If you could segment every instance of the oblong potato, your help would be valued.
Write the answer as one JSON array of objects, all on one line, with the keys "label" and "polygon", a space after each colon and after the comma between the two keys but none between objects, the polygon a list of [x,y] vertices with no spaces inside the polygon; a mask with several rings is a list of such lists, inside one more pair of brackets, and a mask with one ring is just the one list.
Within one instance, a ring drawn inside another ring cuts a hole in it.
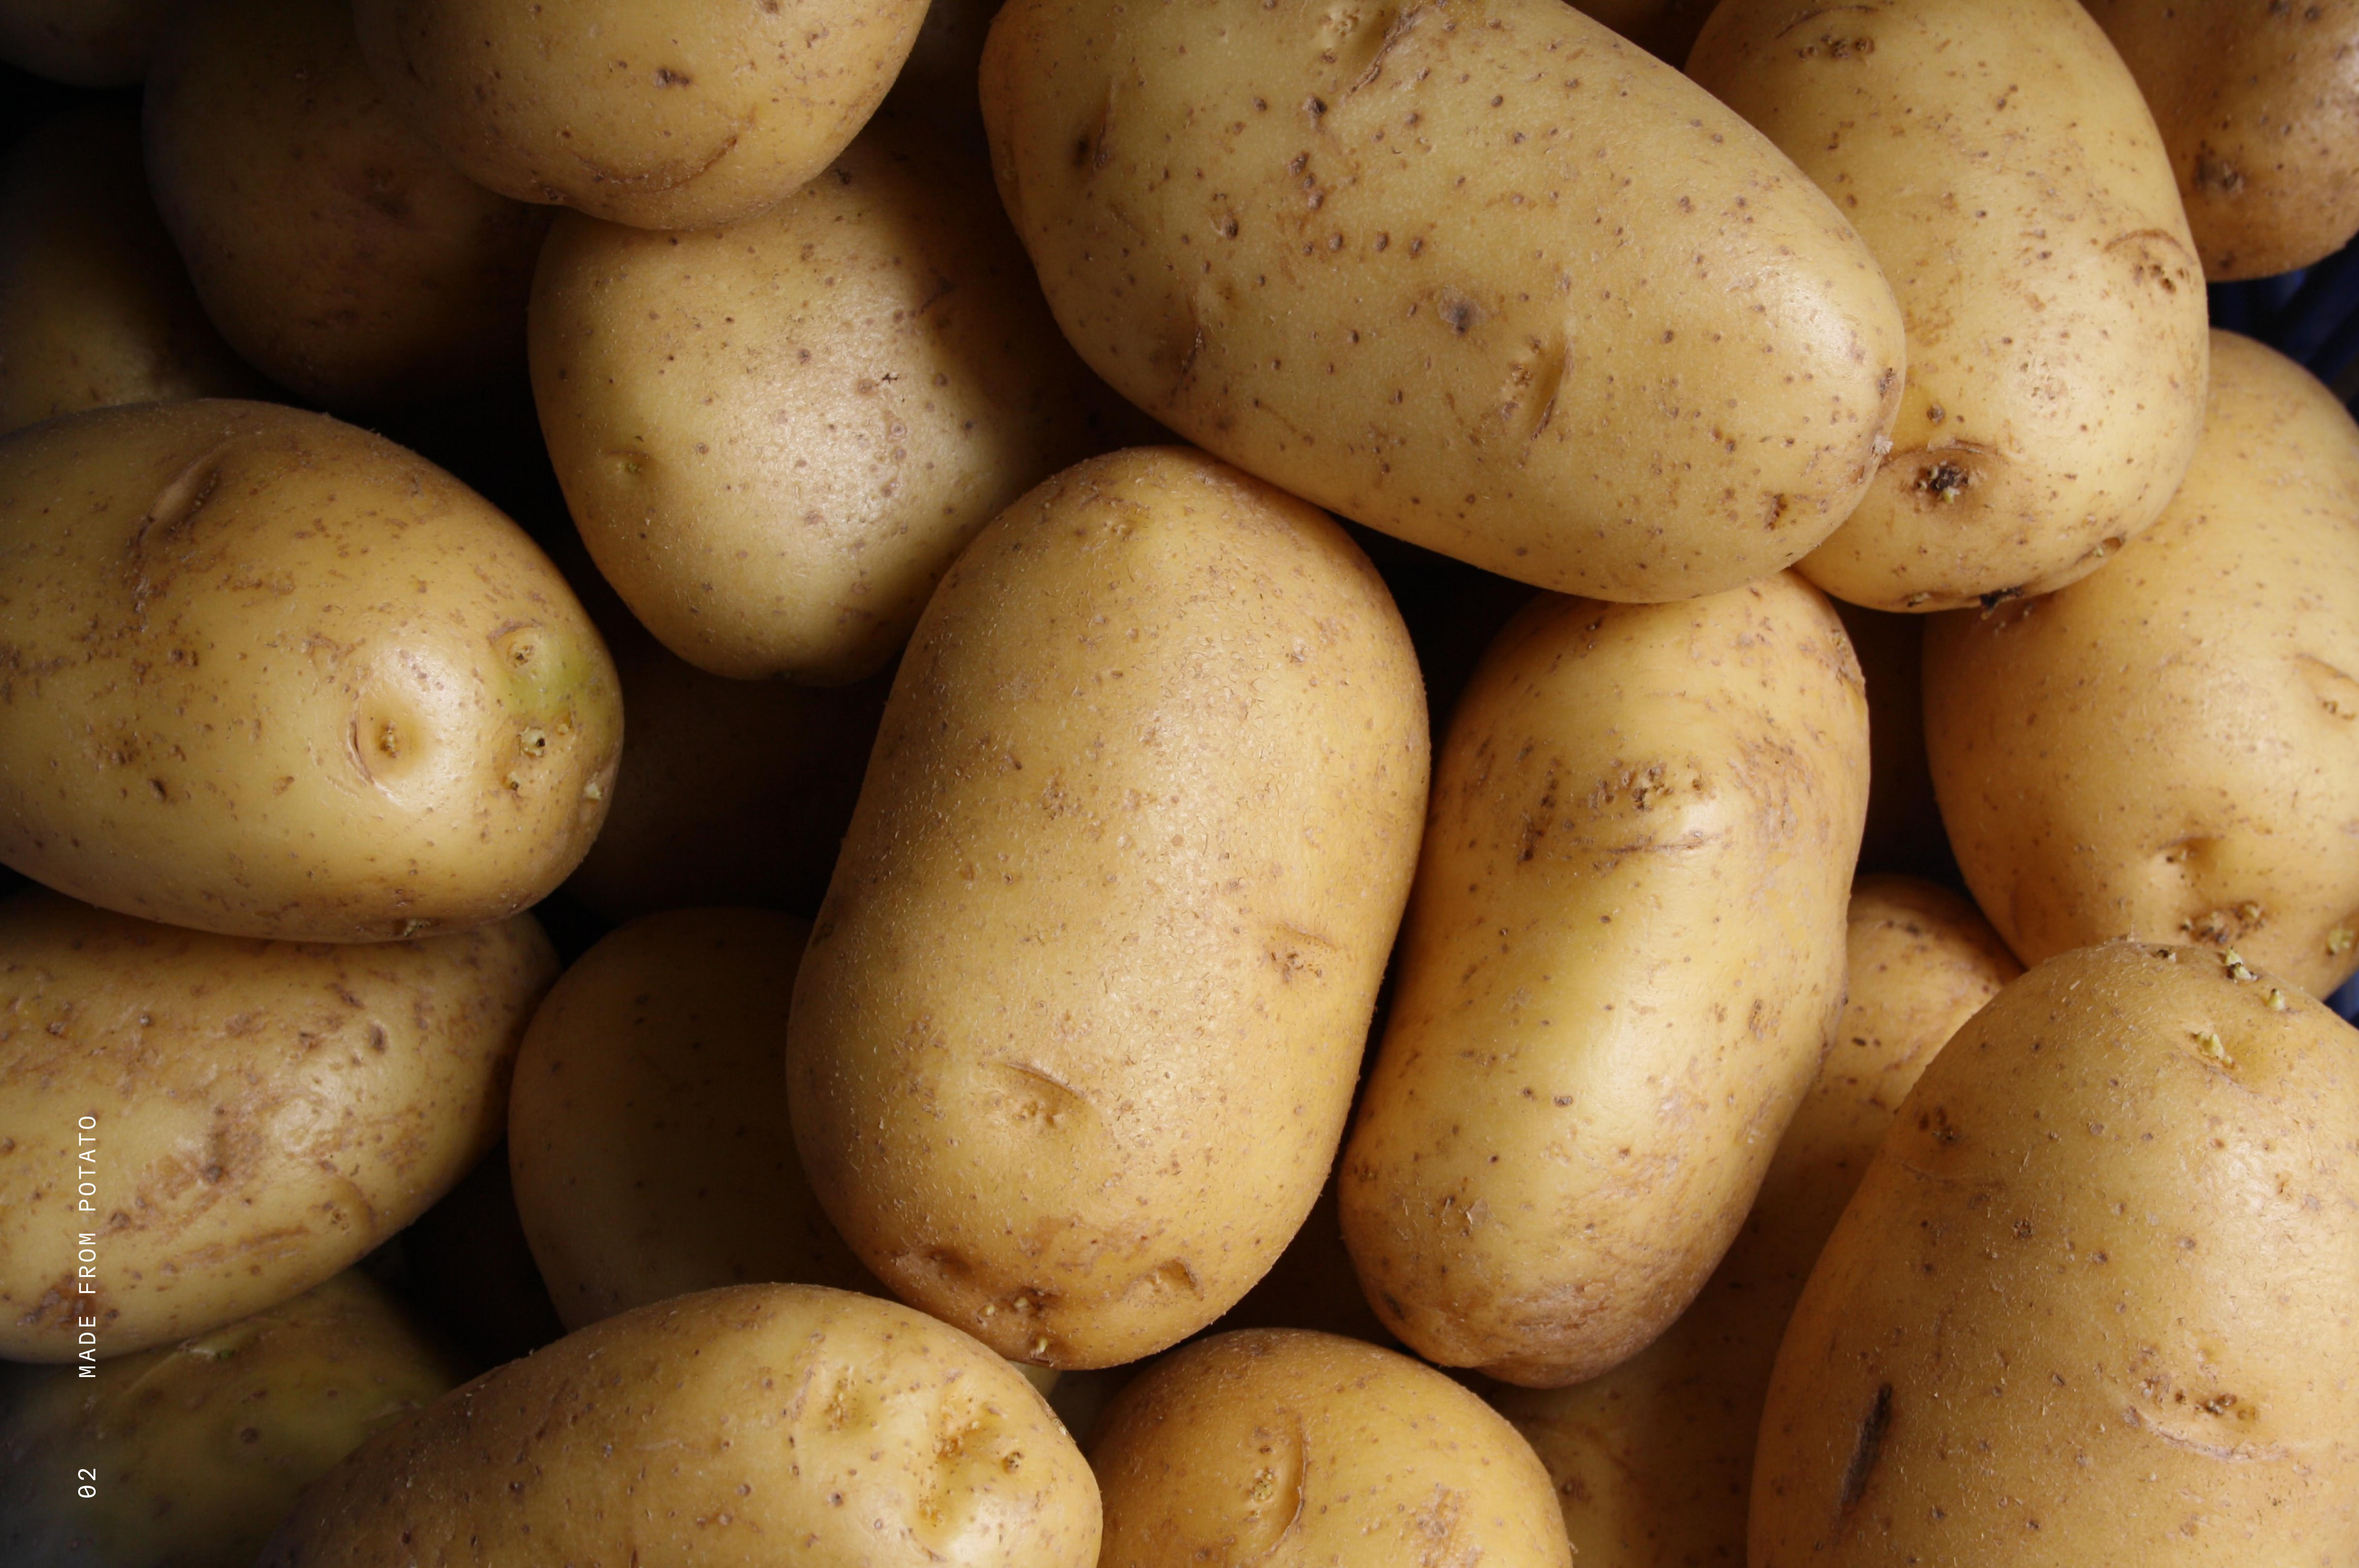
[{"label": "oblong potato", "polygon": [[817,1194],[851,1247],[894,1291],[1020,1360],[1061,1367],[1114,1366],[1168,1346],[1218,1318],[1269,1268],[1310,1209],[1339,1141],[1379,979],[1405,901],[1425,797],[1429,739],[1413,652],[1380,578],[1339,528],[1313,509],[1191,451],[1147,448],[1088,461],[1042,485],[988,526],[942,581],[896,679],[868,777],[798,981],[787,1049],[794,1135]]},{"label": "oblong potato", "polygon": [[210,1330],[287,1300],[338,1272],[408,1224],[460,1179],[502,1135],[510,1068],[532,1007],[557,971],[553,951],[529,915],[448,937],[405,943],[302,945],[228,938],[150,924],[34,889],[0,901],[0,1357],[49,1362],[122,1355]]},{"label": "oblong potato", "polygon": [[248,402],[202,401],[93,411],[0,438],[0,591],[11,615],[0,654],[0,860],[79,898],[144,918],[232,934],[309,941],[379,941],[499,920],[545,897],[580,860],[602,820],[622,735],[616,681],[604,648],[563,580],[519,529],[456,480],[390,442],[321,415]]},{"label": "oblong potato", "polygon": [[1522,582],[1603,598],[1662,602],[1734,587],[1798,561],[1850,514],[1887,446],[1902,379],[1900,313],[1873,259],[1842,214],[1767,141],[1673,70],[1556,0],[1481,0],[1477,5],[1127,4],[1125,0],[1011,0],[993,24],[980,82],[999,188],[1064,332],[1092,367],[1136,405],[1226,461],[1366,525]]},{"label": "oblong potato", "polygon": [[1864,819],[1869,741],[1861,677],[1840,623],[1823,595],[1790,573],[1716,596],[1657,607],[1543,598],[1507,625],[1459,702],[1441,755],[1389,1019],[1340,1171],[1343,1230],[1368,1299],[1392,1332],[1427,1358],[1537,1387],[1577,1382],[1635,1355],[1685,1309],[1738,1232],[1780,1134],[1815,1072],[1842,1007],[1844,906]]}]

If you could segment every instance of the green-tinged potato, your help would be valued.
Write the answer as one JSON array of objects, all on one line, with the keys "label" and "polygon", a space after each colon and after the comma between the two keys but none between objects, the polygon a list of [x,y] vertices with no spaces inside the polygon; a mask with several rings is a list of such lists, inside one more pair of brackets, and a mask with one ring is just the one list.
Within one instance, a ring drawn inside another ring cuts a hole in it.
[{"label": "green-tinged potato", "polygon": [[1730,0],[1716,10],[1688,62],[1694,78],[1763,130],[1835,200],[1873,250],[1906,311],[1908,377],[1893,446],[1857,511],[1801,568],[1835,596],[1886,611],[1937,611],[1997,596],[2047,593],[2084,576],[2155,520],[2184,474],[2203,420],[2207,309],[2202,276],[2160,136],[2128,70],[2075,0],[1897,0],[1804,9],[1782,0]]},{"label": "green-tinged potato", "polygon": [[81,87],[115,87],[134,84],[142,79],[165,21],[174,7],[171,0],[0,0],[0,60],[46,78]]},{"label": "green-tinged potato", "polygon": [[565,204],[597,218],[649,228],[683,231],[736,223],[777,203],[815,176],[850,142],[883,99],[923,19],[927,0],[685,0],[653,7],[635,0],[586,0],[550,9],[497,0],[354,0],[353,10],[370,70],[397,110],[465,174],[490,190],[520,201]]},{"label": "green-tinged potato", "polygon": [[523,367],[527,295],[549,212],[489,192],[460,173],[397,115],[363,65],[347,0],[196,0],[168,29],[147,83],[144,125],[156,201],[212,321],[245,358],[301,396],[337,408],[379,409],[472,393],[515,376]]},{"label": "green-tinged potato", "polygon": [[1744,1229],[1694,1303],[1653,1345],[1600,1377],[1560,1390],[1497,1389],[1491,1397],[1547,1465],[1582,1568],[1675,1568],[1745,1563],[1747,1496],[1762,1404],[1788,1315],[1897,1105],[1953,1031],[2022,970],[1970,902],[1945,889],[1909,877],[1876,877],[1859,880],[1849,905],[1847,999],[1833,1046],[1783,1138]]},{"label": "green-tinged potato", "polygon": [[63,1367],[0,1372],[0,1557],[13,1568],[249,1568],[270,1533],[291,1510],[299,1491],[372,1435],[455,1388],[467,1374],[452,1355],[366,1277],[349,1270],[292,1300],[209,1333],[109,1364],[94,1381]]},{"label": "green-tinged potato", "polygon": [[1327,1334],[1267,1329],[1221,1334],[1174,1353],[1132,1382],[1101,1421],[1089,1454],[1103,1494],[1105,1563],[1129,1568],[1199,1568],[1204,1564],[1266,1564],[1269,1568],[1396,1568],[1482,1563],[1487,1568],[1566,1568],[1573,1562],[1551,1502],[1549,1478],[1526,1443],[1474,1395],[1435,1370],[1395,1352]]},{"label": "green-tinged potato", "polygon": [[2116,942],[2055,957],[2012,984],[1951,1039],[1904,1101],[1810,1277],[1776,1360],[1753,1482],[1748,1560],[1754,1568],[1919,1563],[2032,1567],[2347,1564],[2359,1555],[2359,1323],[2351,1301],[2359,1269],[2359,1033],[2298,991],[2205,950]]},{"label": "green-tinged potato", "polygon": [[1946,836],[1926,754],[1922,688],[1922,644],[1926,617],[1876,611],[1838,601],[1835,605],[1861,665],[1869,704],[1872,779],[1860,861],[1861,873],[1892,872],[1956,884],[1958,877]]},{"label": "green-tinged potato", "polygon": [[12,147],[0,169],[0,434],[67,413],[115,405],[246,392],[257,380],[220,339],[202,310],[147,195],[136,116],[115,107],[92,105],[66,112],[36,127]]},{"label": "green-tinged potato", "polygon": [[1984,913],[2027,964],[2116,935],[2235,949],[2250,964],[2322,997],[2359,968],[2359,426],[2324,386],[2274,349],[2218,332],[2207,430],[2187,481],[2162,520],[2102,572],[2059,593],[1930,623],[1925,646],[1926,735],[1933,778],[1958,863]]},{"label": "green-tinged potato", "polygon": [[1542,587],[1617,600],[1667,601],[1727,589],[1790,565],[1849,516],[1887,446],[1903,380],[1901,315],[1870,254],[1835,207],[1756,133],[1669,67],[1556,0],[1467,0],[1443,5],[1327,5],[1307,0],[1011,0],[994,23],[980,81],[999,188],[1068,338],[1113,387],[1190,441],[1314,503],[1441,553]]},{"label": "green-tinged potato", "polygon": [[1713,0],[1575,0],[1576,7],[1675,67],[1683,65],[1695,38],[1713,8]]},{"label": "green-tinged potato", "polygon": [[1405,902],[1424,804],[1430,740],[1411,646],[1379,577],[1337,526],[1310,507],[1192,451],[1128,451],[1082,463],[1040,486],[986,528],[943,580],[898,670],[867,779],[797,984],[787,1055],[795,1138],[817,1194],[855,1252],[897,1293],[1018,1359],[1061,1367],[1114,1366],[1169,1346],[1218,1318],[1267,1269],[1302,1223],[1335,1157],[1379,980]]},{"label": "green-tinged potato", "polygon": [[2309,266],[2341,248],[2359,228],[2359,86],[2351,63],[2359,48],[2359,4],[2353,0],[2191,5],[2180,0],[2083,0],[2137,81],[2158,123],[2206,275],[2212,282],[2259,278]]},{"label": "green-tinged potato", "polygon": [[390,442],[322,416],[260,404],[204,401],[94,411],[0,438],[0,598],[9,608],[0,648],[0,860],[79,898],[146,918],[232,934],[309,941],[374,941],[481,924],[533,904],[570,873],[597,832],[621,742],[621,716],[612,661],[561,577],[518,528],[451,477]]},{"label": "green-tinged potato", "polygon": [[1097,1488],[1082,1458],[1044,1400],[1013,1369],[967,1336],[895,1302],[812,1286],[746,1285],[663,1301],[599,1323],[473,1382],[370,1443],[310,1488],[260,1558],[261,1568],[403,1568],[419,1563],[677,1563],[710,1568],[771,1568],[784,1563],[890,1568],[1094,1568],[1101,1532]]},{"label": "green-tinged potato", "polygon": [[1859,845],[1867,789],[1868,738],[1861,677],[1839,620],[1820,593],[1789,573],[1715,596],[1656,607],[1545,597],[1509,622],[1460,701],[1442,748],[1387,1027],[1340,1169],[1343,1230],[1364,1290],[1386,1325],[1426,1358],[1539,1388],[1588,1379],[1637,1353],[1684,1311],[1737,1234],[1785,1126],[1818,1068],[1843,1005],[1844,905]]},{"label": "green-tinged potato", "polygon": [[529,1353],[560,1337],[565,1331],[535,1262],[516,1210],[505,1140],[397,1239],[407,1277],[401,1283],[405,1295],[462,1348],[478,1366],[494,1366]]},{"label": "green-tinged potato", "polygon": [[344,1269],[410,1222],[454,1184],[501,1135],[511,1065],[533,1007],[556,973],[554,954],[530,917],[413,943],[298,945],[196,933],[91,909],[38,888],[0,902],[0,1357],[45,1363],[121,1356],[205,1332],[284,1301]]}]

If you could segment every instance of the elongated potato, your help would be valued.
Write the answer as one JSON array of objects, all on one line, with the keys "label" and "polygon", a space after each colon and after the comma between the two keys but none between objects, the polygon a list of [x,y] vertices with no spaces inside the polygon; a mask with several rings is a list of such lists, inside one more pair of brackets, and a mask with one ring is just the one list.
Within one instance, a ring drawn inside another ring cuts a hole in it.
[{"label": "elongated potato", "polygon": [[787,1049],[794,1135],[820,1200],[860,1258],[897,1293],[1018,1359],[1061,1367],[1108,1367],[1165,1348],[1219,1317],[1269,1268],[1312,1206],[1343,1129],[1377,985],[1407,894],[1425,796],[1429,740],[1414,656],[1380,578],[1338,528],[1313,509],[1191,451],[1147,448],[1088,461],[1043,485],[985,528],[942,582],[897,676],[869,774],[798,981]]},{"label": "elongated potato", "polygon": [[1545,598],[1510,622],[1461,700],[1442,750],[1389,1021],[1341,1169],[1343,1230],[1367,1296],[1389,1328],[1427,1358],[1534,1387],[1575,1383],[1633,1356],[1684,1310],[1736,1235],[1786,1124],[1816,1070],[1843,1003],[1843,908],[1864,823],[1868,752],[1862,681],[1839,620],[1818,591],[1790,574],[1680,605],[1634,607]]},{"label": "elongated potato", "polygon": [[1613,599],[1659,602],[1727,589],[1796,561],[1846,517],[1873,476],[1898,407],[1903,348],[1898,307],[1850,223],[1773,147],[1674,70],[1555,0],[1331,6],[1300,0],[1012,0],[997,16],[983,59],[982,93],[999,188],[1068,338],[1114,387],[1190,441],[1302,497],[1413,542],[1539,586]]}]

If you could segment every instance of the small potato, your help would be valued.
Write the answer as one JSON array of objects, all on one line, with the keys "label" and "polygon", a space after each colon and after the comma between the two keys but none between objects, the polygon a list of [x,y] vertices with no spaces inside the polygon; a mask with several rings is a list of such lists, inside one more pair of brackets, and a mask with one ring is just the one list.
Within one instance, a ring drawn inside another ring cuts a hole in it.
[{"label": "small potato", "polygon": [[261,1556],[258,1568],[405,1568],[417,1563],[671,1563],[750,1568],[788,1563],[911,1568],[1095,1568],[1100,1537],[1098,1490],[1082,1458],[1044,1400],[1015,1371],[964,1334],[894,1302],[816,1287],[750,1284],[676,1299],[610,1319],[468,1385],[364,1446],[310,1488]]},{"label": "small potato", "polygon": [[2359,427],[2330,391],[2294,362],[2251,340],[2215,332],[2209,421],[2193,468],[2162,520],[2098,573],[2056,594],[1931,621],[1925,643],[1926,735],[1933,778],[1958,863],[1984,911],[2027,964],[2116,935],[2234,948],[2250,964],[2322,997],[2359,968]]},{"label": "small potato", "polygon": [[538,900],[573,869],[601,822],[622,735],[615,677],[603,647],[562,579],[517,528],[447,474],[386,441],[320,415],[247,402],[203,401],[93,411],[0,438],[0,595],[10,610],[0,658],[0,860],[81,899],[149,919],[231,934],[307,941],[378,941],[495,921]]},{"label": "small potato", "polygon": [[1129,1568],[1198,1568],[1207,1563],[1266,1565],[1269,1568],[1397,1568],[1406,1564],[1483,1564],[1486,1568],[1568,1568],[1573,1560],[1557,1519],[1548,1475],[1515,1430],[1462,1387],[1411,1358],[1351,1339],[1307,1332],[1267,1330],[1221,1334],[1174,1353],[1131,1383],[1100,1421],[1089,1454],[1103,1490],[1105,1563]]},{"label": "small potato", "polygon": [[0,60],[50,80],[82,87],[118,87],[138,82],[146,71],[158,35],[174,6],[173,0],[0,0]]},{"label": "small potato", "polygon": [[182,931],[90,909],[38,888],[0,902],[0,1357],[52,1362],[125,1355],[211,1330],[285,1301],[342,1269],[409,1223],[459,1180],[502,1133],[510,1069],[532,1007],[556,974],[555,955],[530,916],[429,942],[362,945],[269,943]]}]

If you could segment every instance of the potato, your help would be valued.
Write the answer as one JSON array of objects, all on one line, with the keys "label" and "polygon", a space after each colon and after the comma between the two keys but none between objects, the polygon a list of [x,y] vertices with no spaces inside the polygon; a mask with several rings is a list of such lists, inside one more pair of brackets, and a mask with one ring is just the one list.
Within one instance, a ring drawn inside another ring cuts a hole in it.
[{"label": "potato", "polygon": [[2350,59],[2359,45],[2359,4],[2352,0],[2308,0],[2303,4],[2188,5],[2159,0],[2084,0],[2136,78],[2159,125],[2205,273],[2212,282],[2258,278],[2310,266],[2339,249],[2359,230],[2359,88],[2350,74]]},{"label": "potato", "polygon": [[534,903],[566,877],[597,832],[621,739],[615,679],[604,648],[560,576],[517,528],[445,474],[386,441],[322,416],[257,404],[208,401],[95,411],[0,438],[0,593],[11,613],[0,657],[0,860],[79,898],[148,919],[232,934],[309,941],[372,941],[479,925]]},{"label": "potato", "polygon": [[1112,1366],[1162,1349],[1219,1318],[1271,1265],[1307,1214],[1335,1154],[1380,975],[1405,902],[1424,804],[1429,741],[1416,667],[1403,626],[1373,568],[1333,524],[1309,506],[1185,449],[1146,449],[1085,462],[1038,488],[979,534],[938,589],[898,672],[858,807],[797,982],[787,1053],[795,1138],[819,1199],[855,1252],[896,1293],[1020,1360],[1063,1367]]},{"label": "potato", "polygon": [[0,1357],[51,1363],[125,1355],[208,1331],[286,1301],[344,1269],[411,1221],[451,1187],[501,1135],[510,1069],[530,1010],[555,975],[554,953],[530,917],[421,942],[348,945],[261,942],[173,929],[93,909],[38,888],[0,900]]},{"label": "potato", "polygon": [[1388,1346],[1397,1344],[1362,1292],[1342,1231],[1338,1181],[1332,1171],[1301,1227],[1266,1274],[1212,1326],[1219,1331],[1269,1328],[1310,1330]]},{"label": "potato", "polygon": [[1803,573],[1835,596],[1877,609],[1928,611],[2053,590],[2085,576],[2158,517],[2185,472],[2201,426],[2206,378],[2206,300],[2201,275],[2159,135],[2126,68],[2075,0],[1889,0],[1801,12],[1785,0],[1732,0],[1716,10],[1688,62],[1692,75],[1764,132],[1840,203],[1881,263],[1908,318],[1908,380],[1893,445],[1855,515],[1802,563]]},{"label": "potato", "polygon": [[1738,1232],[1780,1135],[1824,1053],[1843,1001],[1843,909],[1864,816],[1868,745],[1861,677],[1840,623],[1819,592],[1789,575],[1674,606],[1623,606],[1546,597],[1509,622],[1460,701],[1441,752],[1389,1018],[1340,1170],[1343,1226],[1364,1290],[1385,1324],[1427,1359],[1542,1388],[1582,1381],[1637,1353],[1685,1309]]},{"label": "potato", "polygon": [[257,380],[220,339],[204,314],[147,193],[136,117],[114,107],[92,105],[61,113],[24,136],[0,167],[0,434],[63,414],[114,405],[247,392]]},{"label": "potato", "polygon": [[260,1558],[261,1568],[387,1568],[422,1563],[694,1563],[730,1568],[792,1563],[993,1568],[1095,1568],[1101,1530],[1096,1484],[1049,1407],[1014,1371],[966,1336],[899,1304],[812,1286],[752,1285],[703,1292],[612,1318],[463,1388],[370,1443],[312,1487]]},{"label": "potato", "polygon": [[675,231],[737,223],[776,203],[817,175],[844,148],[884,97],[925,15],[926,0],[686,0],[655,8],[624,0],[587,0],[549,13],[500,0],[355,0],[353,10],[370,70],[397,108],[473,180],[518,201],[560,203],[610,222]]},{"label": "potato", "polygon": [[2116,935],[2234,948],[2248,963],[2322,997],[2359,967],[2359,427],[2324,386],[2271,348],[2217,332],[2208,426],[2193,468],[2164,518],[2101,572],[2057,594],[1931,622],[1924,649],[1927,741],[1934,782],[1959,863],[1984,911],[2027,964]]},{"label": "potato", "polygon": [[1554,0],[1493,0],[1465,7],[1011,0],[994,23],[980,82],[999,188],[1067,337],[1118,391],[1191,441],[1309,500],[1424,547],[1542,587],[1619,600],[1665,601],[1731,588],[1799,560],[1851,513],[1886,447],[1903,378],[1900,313],[1864,245],[1785,158],[1676,71]]},{"label": "potato", "polygon": [[1758,1568],[1810,1563],[1999,1563],[2024,1568],[2129,1562],[2155,1565],[2344,1563],[2359,1548],[2359,1331],[2349,1302],[2359,1249],[2359,1034],[2299,992],[2203,950],[2114,943],[2059,955],[2013,984],[1951,1040],[1907,1097],[1811,1275],[1776,1361],[1753,1486],[1748,1562]]},{"label": "potato", "polygon": [[1393,1352],[1325,1334],[1277,1330],[1225,1334],[1177,1351],[1131,1384],[1102,1419],[1089,1455],[1103,1493],[1105,1563],[1129,1568],[1251,1563],[1283,1568],[1392,1568],[1400,1564],[1484,1564],[1488,1568],[1564,1568],[1572,1561],[1551,1505],[1549,1480],[1527,1444],[1481,1400],[1433,1369]]},{"label": "potato", "polygon": [[159,31],[173,7],[169,0],[0,0],[0,60],[51,80],[82,87],[114,87],[136,83],[144,76]]},{"label": "potato", "polygon": [[1645,1351],[1599,1377],[1562,1389],[1499,1388],[1489,1398],[1537,1450],[1553,1479],[1566,1528],[1582,1568],[1664,1568],[1745,1562],[1747,1495],[1762,1406],[1785,1322],[1896,1107],[1951,1033],[2022,970],[1971,904],[1947,889],[1908,877],[1872,877],[1855,883],[1847,915],[1848,994],[1833,1045],[1779,1144],[1745,1226],[1690,1309]]},{"label": "potato", "polygon": [[[466,1374],[447,1350],[364,1275],[347,1270],[293,1300],[205,1334],[114,1362],[93,1382],[63,1367],[16,1372],[0,1397],[0,1552],[12,1568],[247,1568],[303,1488],[370,1436],[454,1388]],[[93,1471],[94,1497],[78,1493],[74,1476]]]}]

